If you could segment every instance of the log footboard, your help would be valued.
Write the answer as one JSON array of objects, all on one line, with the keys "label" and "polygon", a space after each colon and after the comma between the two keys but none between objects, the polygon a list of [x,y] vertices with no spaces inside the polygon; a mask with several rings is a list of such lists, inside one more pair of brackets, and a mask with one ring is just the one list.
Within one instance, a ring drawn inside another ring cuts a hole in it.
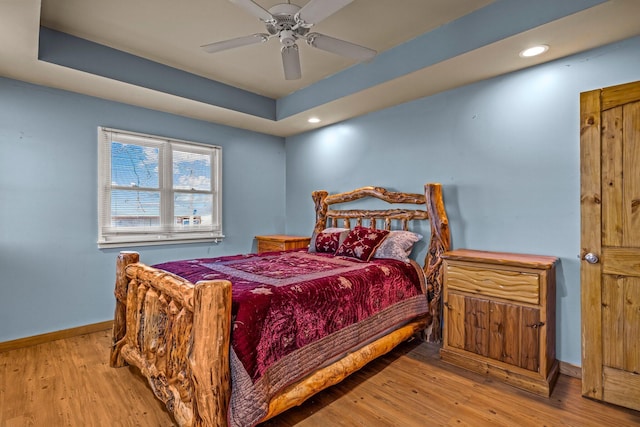
[{"label": "log footboard", "polygon": [[193,284],[174,275],[139,264],[138,253],[124,252],[118,256],[115,294],[116,304],[110,363],[114,368],[130,364],[136,366],[147,379],[154,393],[166,406],[180,426],[227,426],[227,411],[230,393],[230,377],[229,354],[231,319],[231,283],[227,281],[204,281]]}]

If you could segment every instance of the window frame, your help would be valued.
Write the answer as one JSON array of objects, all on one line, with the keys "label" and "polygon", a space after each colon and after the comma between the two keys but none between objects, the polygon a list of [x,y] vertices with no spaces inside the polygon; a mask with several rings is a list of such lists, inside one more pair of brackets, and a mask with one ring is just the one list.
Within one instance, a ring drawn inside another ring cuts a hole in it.
[{"label": "window frame", "polygon": [[[215,145],[98,126],[98,248],[104,248],[204,242],[219,242],[225,237],[222,231],[222,147]],[[112,168],[112,142],[119,142],[144,147],[158,148],[158,187],[137,187],[114,185],[111,178]],[[159,225],[153,225],[137,227],[118,227],[112,225],[112,212],[111,207],[112,191],[131,191],[134,187],[136,192],[159,192]],[[174,188],[173,154],[177,151],[195,154],[210,155],[210,190]],[[191,224],[187,226],[176,224],[174,212],[176,195],[212,195],[211,224]]]}]

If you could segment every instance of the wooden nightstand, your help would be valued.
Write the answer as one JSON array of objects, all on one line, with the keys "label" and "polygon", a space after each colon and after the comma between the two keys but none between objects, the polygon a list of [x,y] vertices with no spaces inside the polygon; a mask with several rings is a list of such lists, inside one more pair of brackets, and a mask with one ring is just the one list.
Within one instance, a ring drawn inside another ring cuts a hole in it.
[{"label": "wooden nightstand", "polygon": [[280,251],[307,247],[310,241],[310,237],[304,236],[273,235],[272,235],[255,236],[258,243],[257,249],[258,253],[274,251]]},{"label": "wooden nightstand", "polygon": [[443,346],[440,353],[442,360],[495,378],[540,395],[549,396],[557,379],[558,369],[555,347],[556,334],[555,327],[556,320],[555,267],[557,261],[556,257],[489,252],[460,249],[448,252],[443,256],[445,265],[443,290],[444,314]]}]

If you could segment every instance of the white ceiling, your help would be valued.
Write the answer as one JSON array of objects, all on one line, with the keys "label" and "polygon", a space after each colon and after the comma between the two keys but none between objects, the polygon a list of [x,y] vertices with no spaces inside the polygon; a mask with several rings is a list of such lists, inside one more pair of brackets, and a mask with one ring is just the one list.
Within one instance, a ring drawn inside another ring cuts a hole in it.
[{"label": "white ceiling", "polygon": [[[211,54],[203,53],[199,45],[265,31],[259,20],[227,0],[0,0],[0,76],[8,77],[205,120],[276,135],[286,136],[329,124],[469,83],[558,58],[640,34],[640,0],[613,0],[519,33],[512,34],[465,53],[453,55],[439,62],[332,100],[281,120],[270,120],[102,77],[38,60],[38,32],[41,25],[226,84],[276,99],[284,97],[353,66],[353,61],[299,43],[303,78],[296,81],[284,80],[278,41]],[[315,31],[385,52],[419,36],[489,5],[494,0],[356,0],[314,27]],[[551,45],[548,53],[536,59],[519,59],[518,51],[537,42]],[[309,125],[305,119],[312,114],[324,119],[320,125]],[[255,0],[265,9],[283,1],[277,0]],[[309,0],[293,0],[301,7]],[[575,4],[577,0],[555,0]],[[366,66],[375,67],[376,59]],[[509,25],[508,14],[503,21]]]}]

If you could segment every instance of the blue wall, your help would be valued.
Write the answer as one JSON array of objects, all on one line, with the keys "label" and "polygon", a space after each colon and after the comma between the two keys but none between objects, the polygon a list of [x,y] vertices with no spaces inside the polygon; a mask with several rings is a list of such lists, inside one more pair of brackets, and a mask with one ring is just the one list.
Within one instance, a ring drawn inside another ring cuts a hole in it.
[{"label": "blue wall", "polygon": [[[640,37],[536,67],[449,91],[287,139],[287,232],[308,233],[314,218],[309,194],[312,190],[322,188],[332,192],[343,191],[366,185],[387,186],[401,191],[420,192],[425,182],[442,182],[454,247],[552,255],[560,258],[557,295],[558,332],[557,351],[560,360],[577,365],[581,365],[579,252],[580,246],[579,96],[581,92],[640,79]],[[424,259],[425,245],[416,256],[420,260]]]},{"label": "blue wall", "polygon": [[[640,38],[635,38],[547,64],[467,86],[286,139],[264,135],[52,89],[0,78],[0,342],[112,319],[114,263],[117,250],[98,250],[96,243],[96,129],[99,125],[222,145],[224,159],[224,242],[218,245],[201,244],[136,248],[146,263],[253,251],[253,235],[285,232],[295,234],[310,234],[315,216],[309,193],[316,189],[343,191],[366,185],[377,185],[404,191],[421,192],[424,182],[443,182],[454,247],[554,255],[562,259],[558,272],[558,358],[569,363],[580,365],[579,196],[579,92],[640,79]],[[417,259],[424,258],[425,244],[418,248]]]},{"label": "blue wall", "polygon": [[0,342],[113,319],[114,302],[113,290],[116,249],[102,250],[97,249],[97,129],[99,125],[219,145],[223,147],[223,231],[227,237],[222,243],[158,246],[138,248],[143,261],[150,264],[172,259],[203,257],[250,252],[254,247],[253,237],[257,234],[282,233],[285,226],[285,150],[283,139],[58,90],[0,78]]}]

